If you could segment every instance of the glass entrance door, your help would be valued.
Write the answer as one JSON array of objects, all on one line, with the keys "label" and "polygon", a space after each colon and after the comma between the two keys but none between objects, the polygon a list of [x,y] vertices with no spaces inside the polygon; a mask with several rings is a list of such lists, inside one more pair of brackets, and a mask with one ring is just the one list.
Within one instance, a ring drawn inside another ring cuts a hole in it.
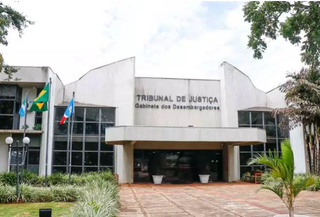
[{"label": "glass entrance door", "polygon": [[152,175],[164,175],[164,182],[169,183],[186,183],[199,182],[199,174],[210,174],[210,181],[217,181],[222,180],[223,175],[222,160],[222,150],[134,150],[134,182],[152,182]]}]

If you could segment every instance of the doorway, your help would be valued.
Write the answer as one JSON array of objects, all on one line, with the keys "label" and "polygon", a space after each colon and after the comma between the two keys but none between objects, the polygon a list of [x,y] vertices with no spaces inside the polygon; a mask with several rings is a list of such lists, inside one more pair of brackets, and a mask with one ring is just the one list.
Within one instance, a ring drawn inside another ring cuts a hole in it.
[{"label": "doorway", "polygon": [[190,183],[199,182],[199,174],[210,174],[210,181],[221,181],[223,178],[222,150],[144,150],[134,149],[134,183],[143,182],[152,182],[152,175],[164,175],[163,183]]}]

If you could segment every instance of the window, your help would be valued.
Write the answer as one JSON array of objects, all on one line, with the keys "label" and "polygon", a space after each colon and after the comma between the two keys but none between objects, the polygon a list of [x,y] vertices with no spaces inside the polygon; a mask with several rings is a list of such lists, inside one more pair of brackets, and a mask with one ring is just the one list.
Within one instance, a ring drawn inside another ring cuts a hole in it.
[{"label": "window", "polygon": [[281,156],[280,142],[285,138],[289,138],[289,131],[288,127],[284,129],[279,126],[282,120],[282,116],[272,117],[271,112],[251,111],[238,111],[238,121],[239,127],[252,127],[264,129],[266,130],[267,140],[266,144],[244,146],[240,146],[240,170],[241,176],[246,172],[252,170],[261,169],[260,167],[254,166],[248,166],[247,164],[248,160],[258,154],[262,154],[267,153],[268,155],[269,150],[278,152]]},{"label": "window", "polygon": [[[10,152],[10,170],[15,170],[17,157],[18,157],[19,163],[20,164],[19,169],[26,169],[33,172],[38,173],[39,171],[40,150],[40,146],[41,136],[37,135],[27,135],[29,134],[25,135],[30,138],[30,143],[27,147],[26,145],[23,149],[22,138],[23,140],[23,135],[21,134],[15,134],[17,135],[13,135],[13,139],[15,142],[12,146]],[[17,154],[16,142],[19,141],[18,147],[18,152]],[[23,161],[24,159],[24,165],[22,165]]]},{"label": "window", "polygon": [[7,85],[1,84],[0,87],[0,129],[19,129],[19,116],[18,112],[20,108],[21,102],[21,96],[22,92],[21,88],[17,85]]},{"label": "window", "polygon": [[[95,108],[79,107],[75,106],[75,111],[73,127],[72,143],[71,162],[71,173],[79,173],[93,171],[113,170],[114,154],[114,146],[105,144],[105,128],[115,126],[115,108]],[[55,107],[55,122],[53,160],[53,171],[60,172],[67,172],[69,168],[67,168],[69,156],[67,140],[68,128],[68,124],[60,125],[58,124],[65,111],[66,107]]]}]

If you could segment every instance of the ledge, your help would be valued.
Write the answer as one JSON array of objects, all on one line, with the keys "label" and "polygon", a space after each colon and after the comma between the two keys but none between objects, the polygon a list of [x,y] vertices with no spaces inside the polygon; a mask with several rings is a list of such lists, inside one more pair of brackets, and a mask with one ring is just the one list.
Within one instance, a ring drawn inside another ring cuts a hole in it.
[{"label": "ledge", "polygon": [[266,134],[265,130],[256,128],[211,128],[189,127],[160,127],[138,126],[121,126],[115,127],[106,128],[106,133],[105,140],[106,144],[122,145],[129,144],[133,142],[177,142],[182,143],[180,142],[188,143],[186,142],[216,143],[232,145],[252,145],[264,143],[266,142]]},{"label": "ledge", "polygon": [[[0,129],[0,134],[8,133],[15,134],[23,134],[24,132],[24,130],[12,130]],[[41,134],[44,132],[41,130],[26,130],[26,134]]]}]

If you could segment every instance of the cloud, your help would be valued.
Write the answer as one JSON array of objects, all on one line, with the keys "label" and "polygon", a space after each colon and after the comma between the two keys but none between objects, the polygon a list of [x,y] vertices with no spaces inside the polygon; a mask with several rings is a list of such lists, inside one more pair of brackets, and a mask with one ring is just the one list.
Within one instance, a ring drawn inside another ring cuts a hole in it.
[{"label": "cloud", "polygon": [[108,63],[136,55],[136,75],[141,76],[202,78],[218,78],[217,70],[221,62],[227,61],[249,75],[257,87],[263,90],[269,90],[284,81],[287,71],[298,70],[301,66],[299,54],[299,49],[282,40],[273,41],[269,46],[263,60],[254,60],[252,56],[253,52],[247,48],[247,36],[249,32],[249,25],[243,22],[242,3],[219,3],[215,2],[205,3],[197,1],[137,1],[131,2],[115,1],[77,1],[71,0],[67,1],[57,0],[53,1],[20,0],[20,2],[11,3],[17,10],[21,11],[36,23],[27,29],[21,39],[16,33],[10,33],[9,46],[1,49],[8,63],[14,65],[24,65],[49,66],[60,76],[64,83],[72,82],[91,69]]}]

